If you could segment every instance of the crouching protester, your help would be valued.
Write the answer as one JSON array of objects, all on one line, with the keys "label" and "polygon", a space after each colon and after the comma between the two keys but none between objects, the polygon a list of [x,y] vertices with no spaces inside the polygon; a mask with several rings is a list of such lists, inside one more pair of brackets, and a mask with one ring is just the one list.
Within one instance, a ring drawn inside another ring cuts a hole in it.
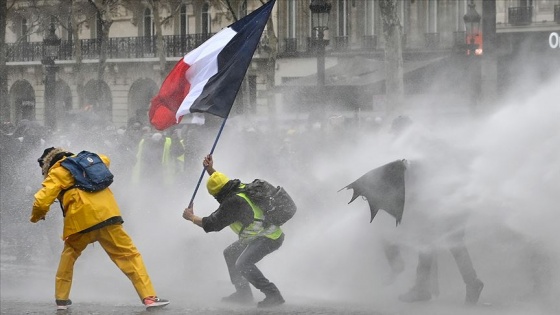
[{"label": "crouching protester", "polygon": [[246,194],[239,191],[244,185],[237,179],[230,180],[222,173],[215,171],[212,156],[208,154],[203,161],[203,165],[210,176],[207,182],[207,190],[220,204],[217,210],[207,217],[194,216],[192,204],[182,212],[184,218],[203,228],[205,232],[220,231],[228,225],[240,238],[224,250],[224,255],[231,281],[237,291],[221,300],[239,304],[249,304],[253,302],[253,296],[249,283],[266,295],[263,301],[258,302],[258,307],[270,307],[283,304],[285,301],[276,285],[267,279],[255,264],[266,256],[279,248],[283,243],[284,235],[281,229],[274,225],[264,227],[262,221],[263,215],[261,210],[250,200]]},{"label": "crouching protester", "polygon": [[[137,292],[141,301],[148,309],[162,307],[169,304],[168,300],[158,298],[146,269],[141,255],[122,226],[123,222],[120,211],[112,191],[107,187],[91,192],[84,190],[67,165],[76,158],[74,154],[63,149],[51,147],[46,149],[38,161],[44,176],[42,187],[34,196],[34,201],[30,221],[36,223],[44,219],[55,199],[59,200],[63,212],[64,220],[63,235],[64,245],[55,279],[55,296],[57,308],[61,310],[67,309],[72,303],[69,298],[73,277],[74,264],[88,244],[98,242],[121,271],[129,278]],[[105,169],[110,176],[108,186],[112,180],[112,175],[107,168],[110,163],[109,157],[102,155],[93,155],[97,160],[87,157],[87,161],[92,163],[97,161],[98,167]]]}]

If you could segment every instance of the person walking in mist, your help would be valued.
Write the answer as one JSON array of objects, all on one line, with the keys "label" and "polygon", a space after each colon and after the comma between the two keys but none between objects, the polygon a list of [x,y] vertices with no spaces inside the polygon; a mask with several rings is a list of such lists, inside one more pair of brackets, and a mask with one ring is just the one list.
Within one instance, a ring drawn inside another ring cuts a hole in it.
[{"label": "person walking in mist", "polygon": [[[69,298],[72,282],[74,264],[88,244],[98,242],[117,266],[124,272],[131,281],[144,305],[149,309],[167,305],[170,301],[158,298],[146,269],[141,255],[122,226],[123,220],[118,206],[112,191],[108,188],[95,192],[87,192],[74,186],[75,182],[71,172],[61,165],[62,161],[74,154],[61,148],[52,147],[45,149],[38,161],[44,176],[41,189],[35,194],[30,221],[36,223],[44,219],[55,199],[59,201],[63,212],[64,220],[63,237],[64,245],[56,275],[55,288],[55,296],[57,308],[61,310],[67,309],[72,303]],[[99,155],[105,165],[109,166],[110,161],[107,156]]]},{"label": "person walking in mist", "polygon": [[246,194],[238,191],[244,185],[237,179],[231,180],[224,174],[216,171],[213,166],[213,160],[210,154],[204,158],[203,165],[210,176],[207,182],[207,190],[220,204],[219,208],[207,217],[201,217],[194,215],[194,210],[192,204],[182,212],[184,218],[203,228],[205,232],[220,231],[228,225],[240,238],[224,250],[224,256],[232,283],[237,291],[221,300],[241,304],[249,304],[254,300],[249,283],[265,294],[265,299],[259,302],[257,307],[270,307],[283,304],[285,301],[278,288],[264,276],[255,264],[281,246],[284,240],[284,234],[280,228],[273,225],[264,228],[262,220],[263,216],[262,211],[248,198]]},{"label": "person walking in mist", "polygon": [[401,302],[411,303],[430,300],[434,296],[439,294],[437,283],[437,248],[447,249],[452,255],[465,285],[465,305],[477,304],[484,284],[478,277],[465,242],[466,225],[471,211],[468,200],[473,198],[465,187],[467,181],[469,153],[454,147],[441,139],[432,135],[407,116],[399,116],[392,123],[390,132],[399,138],[394,140],[413,150],[417,149],[424,154],[409,160],[406,174],[407,192],[408,224],[403,224],[403,228],[410,234],[419,248],[415,282],[410,290],[398,297]]}]

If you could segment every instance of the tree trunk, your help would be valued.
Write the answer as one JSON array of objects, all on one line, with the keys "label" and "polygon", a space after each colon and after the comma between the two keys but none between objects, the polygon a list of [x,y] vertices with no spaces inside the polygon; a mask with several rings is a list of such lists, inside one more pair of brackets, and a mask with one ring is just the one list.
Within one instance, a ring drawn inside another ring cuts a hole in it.
[{"label": "tree trunk", "polygon": [[84,99],[83,93],[84,85],[84,76],[82,70],[83,63],[82,62],[83,59],[82,50],[79,34],[79,25],[77,17],[78,13],[77,1],[72,1],[72,29],[71,29],[73,42],[73,53],[75,60],[74,72],[76,75],[75,79],[76,81],[76,90],[77,94],[78,104],[77,108],[82,108]]},{"label": "tree trunk", "polygon": [[403,72],[402,43],[402,27],[399,19],[396,0],[380,0],[379,3],[383,25],[383,30],[385,42],[385,54],[386,76],[385,84],[386,92],[386,109],[389,116],[396,116],[402,114],[404,93]]},{"label": "tree trunk", "polygon": [[5,41],[6,34],[7,16],[7,0],[0,0],[0,122],[10,121],[10,113],[8,93],[8,87],[7,76],[8,76],[6,63],[7,51]]},{"label": "tree trunk", "polygon": [[99,17],[101,20],[102,29],[100,38],[99,39],[99,57],[97,83],[97,103],[98,109],[103,111],[105,110],[104,105],[99,102],[103,98],[102,83],[104,79],[104,75],[107,57],[107,49],[109,37],[109,32],[113,21],[110,15],[110,9],[107,4],[107,7],[103,8]]}]

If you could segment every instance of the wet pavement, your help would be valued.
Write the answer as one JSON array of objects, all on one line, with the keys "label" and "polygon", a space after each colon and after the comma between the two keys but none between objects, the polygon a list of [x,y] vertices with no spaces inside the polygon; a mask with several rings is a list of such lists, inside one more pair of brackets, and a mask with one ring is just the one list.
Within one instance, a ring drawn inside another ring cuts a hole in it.
[{"label": "wet pavement", "polygon": [[75,315],[175,315],[181,314],[196,315],[268,315],[277,314],[296,315],[300,314],[311,315],[416,315],[511,315],[549,315],[558,314],[553,311],[527,305],[509,306],[499,306],[481,305],[473,307],[467,307],[445,303],[423,303],[388,308],[362,305],[346,305],[332,301],[290,302],[280,306],[266,309],[260,309],[250,305],[245,307],[229,305],[219,303],[215,306],[201,305],[190,305],[186,303],[174,301],[168,306],[157,309],[147,310],[139,304],[115,304],[108,302],[82,302],[76,303],[68,310],[56,310],[53,302],[7,299],[1,298],[1,314],[10,315],[30,314]]},{"label": "wet pavement", "polygon": [[[283,305],[277,307],[262,309],[256,307],[256,303],[261,297],[255,295],[255,304],[248,306],[225,304],[220,301],[222,284],[218,283],[212,292],[211,286],[201,287],[202,295],[197,296],[191,292],[187,293],[172,291],[162,297],[171,300],[170,305],[159,309],[148,310],[137,300],[125,280],[122,289],[119,283],[120,278],[115,279],[115,283],[109,285],[105,282],[98,283],[80,276],[75,279],[72,298],[73,304],[69,310],[57,311],[52,298],[54,292],[53,283],[54,271],[49,263],[42,266],[35,263],[30,265],[22,265],[13,260],[3,260],[1,268],[1,314],[10,315],[30,314],[79,315],[149,315],[157,314],[168,315],[190,314],[195,315],[211,315],[226,314],[237,315],[278,314],[334,315],[343,314],[352,315],[437,314],[437,312],[426,313],[409,305],[393,304],[389,308],[375,304],[380,298],[372,299],[371,303],[358,304],[336,299],[330,300],[289,295],[285,295],[287,302]],[[424,304],[423,308],[433,311],[433,307],[428,304]],[[84,291],[83,287],[85,282],[93,287]],[[177,283],[182,283],[180,278]]]},{"label": "wet pavement", "polygon": [[[67,315],[151,315],[155,314],[168,315],[190,314],[195,315],[210,315],[227,314],[238,315],[277,314],[336,315],[340,314],[353,315],[472,315],[556,315],[560,313],[557,303],[544,303],[537,301],[524,301],[508,299],[504,294],[493,293],[491,281],[486,285],[484,297],[477,306],[467,307],[462,304],[461,292],[442,292],[440,296],[430,301],[410,304],[398,302],[396,293],[376,290],[351,290],[352,299],[334,294],[330,298],[321,295],[301,296],[299,292],[306,292],[306,290],[286,290],[284,294],[287,303],[275,308],[262,309],[256,308],[256,303],[263,296],[255,295],[255,304],[248,306],[240,306],[221,303],[220,297],[230,293],[231,285],[228,281],[214,282],[215,276],[204,279],[195,278],[199,275],[179,275],[166,285],[160,285],[161,297],[171,300],[171,304],[163,308],[148,311],[138,300],[128,280],[107,262],[103,264],[96,262],[95,251],[86,259],[90,263],[82,265],[75,270],[75,279],[72,291],[73,306],[68,311],[57,311],[54,302],[54,275],[56,271],[56,256],[49,255],[46,247],[41,247],[44,255],[24,258],[8,255],[10,249],[3,245],[1,256],[0,278],[1,282],[0,307],[2,315],[40,314]],[[345,292],[335,284],[336,292]],[[27,260],[22,262],[17,259]]]},{"label": "wet pavement", "polygon": [[77,315],[95,314],[104,315],[144,315],[148,314],[175,315],[183,314],[202,315],[211,315],[226,314],[237,315],[245,314],[249,315],[266,314],[307,314],[311,315],[320,314],[347,314],[351,315],[372,314],[383,314],[370,310],[349,309],[339,306],[303,305],[288,304],[277,307],[266,309],[258,309],[255,307],[245,307],[220,305],[215,307],[203,306],[192,306],[173,303],[163,308],[151,310],[147,310],[139,305],[115,305],[100,303],[77,303],[73,305],[71,309],[60,311],[55,310],[53,303],[43,303],[26,301],[6,300],[2,299],[1,304],[1,314],[11,315],[24,314],[49,314],[64,315],[68,314]]},{"label": "wet pavement", "polygon": [[158,309],[148,310],[137,300],[127,284],[121,288],[119,283],[107,286],[107,282],[97,283],[86,280],[95,287],[86,292],[79,286],[87,279],[81,279],[75,283],[78,292],[73,292],[73,306],[68,310],[58,312],[52,298],[54,291],[52,283],[53,273],[48,267],[23,268],[9,262],[2,262],[0,307],[2,315],[42,314],[63,315],[180,315],[260,315],[277,314],[296,315],[300,314],[311,315],[448,315],[558,315],[557,310],[544,308],[536,304],[521,303],[513,301],[490,302],[486,301],[471,307],[464,306],[455,298],[451,299],[440,297],[431,301],[411,304],[401,303],[384,297],[381,292],[372,292],[370,300],[358,303],[335,299],[307,298],[290,294],[285,296],[287,303],[277,307],[262,309],[256,308],[257,297],[254,305],[246,306],[233,305],[220,302],[221,290],[219,284],[215,289],[214,296],[208,287],[201,288],[204,292],[202,297],[176,292],[161,297],[171,299],[171,305]]},{"label": "wet pavement", "polygon": [[[1,296],[0,300],[1,314],[10,315],[30,314],[77,315],[129,315],[156,314],[169,315],[188,314],[197,315],[230,314],[235,315],[250,314],[343,314],[356,315],[367,314],[380,315],[384,313],[374,311],[364,306],[351,306],[336,302],[316,300],[312,301],[297,297],[285,297],[289,301],[285,304],[277,307],[262,309],[256,307],[256,303],[260,297],[256,297],[254,305],[243,306],[227,304],[220,302],[220,295],[208,298],[199,299],[193,296],[182,296],[172,295],[161,296],[171,300],[170,305],[162,308],[147,310],[131,293],[129,288],[119,289],[118,278],[113,286],[104,283],[100,284],[93,282],[92,293],[78,293],[72,295],[73,305],[67,310],[57,310],[52,297],[54,292],[53,279],[54,275],[53,264],[47,263],[42,265],[36,260],[22,264],[13,258],[3,256],[1,268]],[[79,288],[86,279],[78,279],[73,285]],[[87,294],[95,294],[94,302]],[[208,286],[202,289],[208,294]],[[107,298],[104,300],[99,298],[102,296]]]}]

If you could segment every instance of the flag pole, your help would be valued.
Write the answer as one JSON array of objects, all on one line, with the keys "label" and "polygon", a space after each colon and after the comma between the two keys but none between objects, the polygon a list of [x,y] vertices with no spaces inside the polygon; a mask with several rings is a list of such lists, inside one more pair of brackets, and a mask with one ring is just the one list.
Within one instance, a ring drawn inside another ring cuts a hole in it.
[{"label": "flag pole", "polygon": [[[231,80],[233,84],[237,83],[237,89],[234,90],[230,88],[223,91],[226,100],[231,101],[224,116],[220,115],[222,111],[211,112],[206,108],[196,110],[202,112],[207,112],[224,118],[209,155],[212,155],[222,132],[242,83],[244,77],[250,64],[252,58],[257,47],[276,0],[270,0],[259,8],[241,19],[230,25],[231,29],[229,33],[224,33],[225,38],[234,31],[233,39],[239,36],[241,40],[234,41],[230,48],[227,44],[221,48],[229,47],[227,51],[229,55],[232,49],[236,49],[245,53],[234,55],[240,57],[234,60],[238,63],[238,67],[244,66],[245,69],[241,76],[241,71],[228,71],[218,72],[213,75],[219,75],[221,82],[226,79]],[[204,167],[196,186],[189,204],[190,209],[193,205],[195,197],[207,168]],[[213,87],[206,92],[209,94],[216,93],[215,81]],[[214,99],[206,95],[205,102],[212,102]],[[250,55],[247,53],[249,48],[253,49]],[[183,64],[179,64],[183,66],[181,71],[186,71]],[[190,106],[195,106],[196,99]],[[197,59],[193,57],[195,64]],[[189,112],[192,108],[193,107],[189,107]],[[189,57],[188,53],[185,58]],[[223,40],[220,36],[219,40]],[[202,75],[201,78],[206,78]],[[211,79],[208,76],[207,80]]]},{"label": "flag pole", "polygon": [[[193,206],[194,199],[200,186],[202,180],[206,171],[206,167],[203,167],[203,169],[200,176],[192,196],[188,206],[189,208]],[[227,116],[225,117],[223,121],[219,130],[216,138],[210,151],[210,155],[212,155],[216,147],[218,141],[225,126],[225,124],[229,115],[229,111]]]}]

